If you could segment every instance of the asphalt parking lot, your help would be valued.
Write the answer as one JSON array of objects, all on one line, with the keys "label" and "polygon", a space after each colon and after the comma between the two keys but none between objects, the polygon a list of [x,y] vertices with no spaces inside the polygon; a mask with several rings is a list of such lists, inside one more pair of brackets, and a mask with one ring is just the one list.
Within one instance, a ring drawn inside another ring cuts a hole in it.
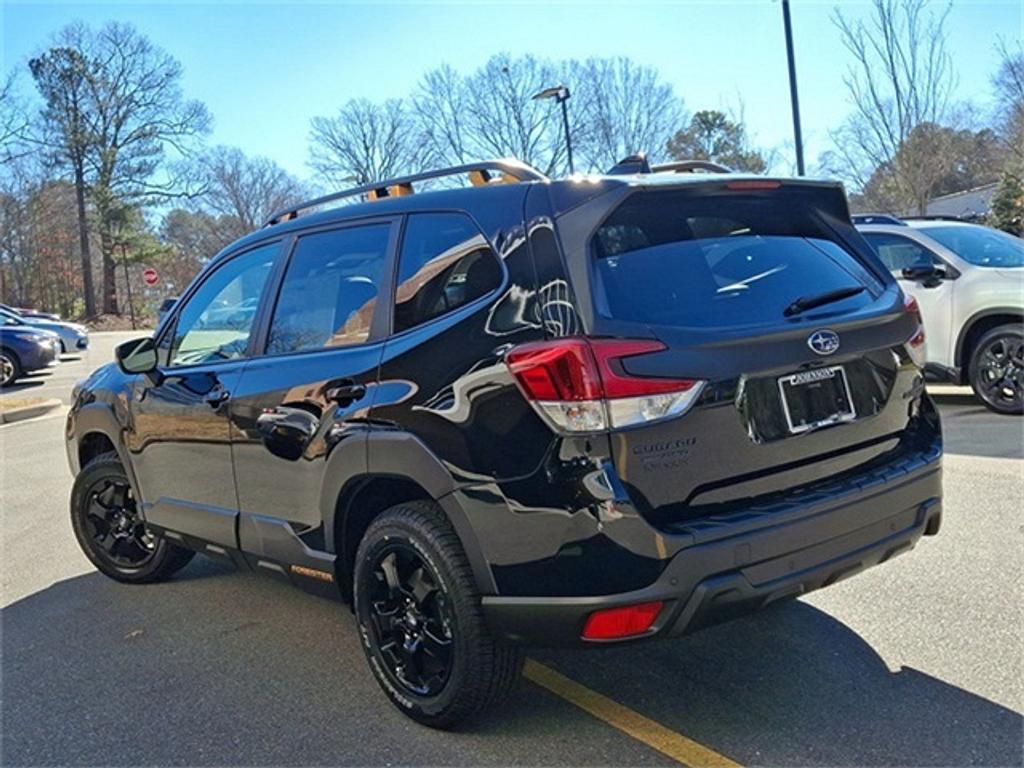
[{"label": "asphalt parking lot", "polygon": [[[62,445],[63,413],[0,427],[0,511],[2,515],[2,764],[7,765],[661,765],[680,760],[691,764],[989,766],[1021,765],[1024,736],[1024,420],[991,415],[964,390],[936,389],[946,435],[944,525],[940,536],[923,540],[912,553],[806,598],[678,640],[583,653],[539,651],[530,655],[539,669],[560,673],[548,688],[526,679],[504,710],[460,733],[436,733],[407,721],[384,700],[364,663],[352,618],[345,606],[198,557],[172,582],[142,587],[123,586],[97,575],[77,548],[66,516],[70,480]],[[0,396],[56,396],[67,402],[74,381],[110,358],[113,345],[131,334],[96,334],[91,351]],[[588,712],[571,702],[593,703]]]}]

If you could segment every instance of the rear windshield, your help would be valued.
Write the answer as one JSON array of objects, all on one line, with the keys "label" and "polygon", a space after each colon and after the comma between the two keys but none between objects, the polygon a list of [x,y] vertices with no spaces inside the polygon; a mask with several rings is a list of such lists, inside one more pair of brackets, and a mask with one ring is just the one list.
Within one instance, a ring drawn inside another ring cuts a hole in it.
[{"label": "rear windshield", "polygon": [[611,318],[655,324],[694,327],[748,325],[782,321],[785,309],[796,300],[846,288],[866,287],[864,292],[814,311],[840,312],[853,310],[871,302],[870,290],[881,284],[858,260],[833,241],[825,225],[814,212],[811,195],[780,192],[758,197],[735,194],[696,197],[688,191],[634,193],[597,231],[594,238],[599,310]]}]

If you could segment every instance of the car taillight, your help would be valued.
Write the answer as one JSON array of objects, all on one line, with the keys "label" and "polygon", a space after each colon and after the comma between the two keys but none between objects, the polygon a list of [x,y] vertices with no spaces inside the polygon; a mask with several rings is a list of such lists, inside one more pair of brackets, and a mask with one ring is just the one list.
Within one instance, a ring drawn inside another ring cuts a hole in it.
[{"label": "car taillight", "polygon": [[911,314],[915,317],[917,324],[917,329],[907,342],[912,358],[917,365],[923,366],[925,362],[925,333],[923,320],[917,300],[913,296],[904,295],[904,308],[907,313]]},{"label": "car taillight", "polygon": [[649,630],[662,610],[663,604],[660,600],[646,603],[600,610],[589,614],[581,635],[583,639],[597,640],[620,639],[643,634]]},{"label": "car taillight", "polygon": [[690,407],[700,393],[704,382],[696,379],[652,378],[630,375],[621,362],[626,358],[666,350],[665,344],[650,340],[624,340],[569,337],[549,341],[525,344],[512,348],[506,355],[506,363],[527,399],[556,430],[571,433],[595,432],[649,422],[680,415]]}]

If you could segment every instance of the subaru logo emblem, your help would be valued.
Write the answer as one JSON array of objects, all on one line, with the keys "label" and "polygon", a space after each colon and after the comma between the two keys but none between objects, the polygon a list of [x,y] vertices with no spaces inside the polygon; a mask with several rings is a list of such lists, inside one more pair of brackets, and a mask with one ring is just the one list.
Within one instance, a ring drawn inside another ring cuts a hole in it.
[{"label": "subaru logo emblem", "polygon": [[812,351],[820,355],[825,356],[833,354],[839,349],[840,343],[838,334],[830,330],[819,330],[811,334],[807,341],[808,345]]}]

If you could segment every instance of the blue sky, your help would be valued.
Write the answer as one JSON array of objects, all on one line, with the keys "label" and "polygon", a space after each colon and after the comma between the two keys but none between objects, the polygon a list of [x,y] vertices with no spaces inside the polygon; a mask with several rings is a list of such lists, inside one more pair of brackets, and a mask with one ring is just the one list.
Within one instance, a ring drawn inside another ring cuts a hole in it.
[{"label": "blue sky", "polygon": [[[525,2],[511,3],[429,2],[319,3],[203,2],[47,3],[0,0],[4,72],[42,48],[54,30],[77,18],[96,25],[111,19],[131,22],[185,65],[184,92],[207,103],[216,120],[212,142],[239,146],[248,153],[268,156],[303,178],[311,176],[306,164],[309,118],[332,113],[349,97],[385,98],[406,96],[424,71],[445,62],[469,72],[498,51],[552,58],[622,55],[657,68],[691,109],[736,107],[742,100],[749,129],[759,145],[781,148],[791,132],[780,4],[775,0],[700,2]],[[852,17],[865,14],[870,6],[858,0],[792,0],[801,106],[809,165],[827,145],[827,134],[849,110],[842,78],[849,61],[829,16],[837,5]],[[957,97],[986,107],[991,95],[990,79],[999,62],[994,48],[998,35],[1014,41],[1024,35],[1024,3],[1020,0],[955,0],[947,29],[958,78]]]}]

